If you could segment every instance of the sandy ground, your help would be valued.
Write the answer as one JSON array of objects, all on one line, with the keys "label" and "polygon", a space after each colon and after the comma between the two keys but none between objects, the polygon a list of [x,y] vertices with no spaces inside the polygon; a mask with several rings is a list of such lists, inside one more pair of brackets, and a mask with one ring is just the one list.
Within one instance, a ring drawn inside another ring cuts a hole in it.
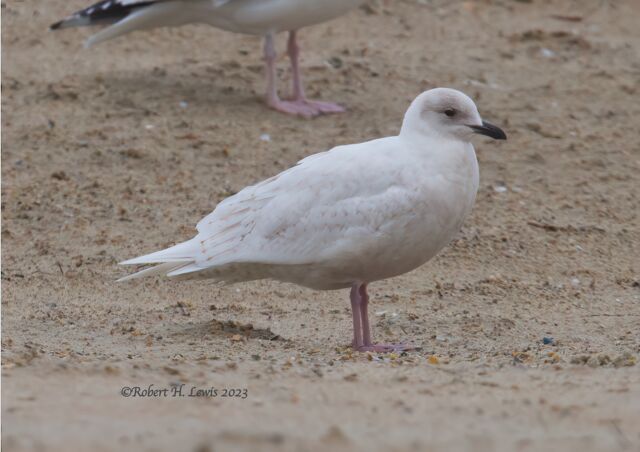
[{"label": "sandy ground", "polygon": [[[303,31],[303,63],[310,93],[347,104],[349,113],[306,121],[270,112],[260,101],[263,84],[259,39],[196,26],[141,33],[85,51],[80,46],[89,29],[48,33],[47,24],[88,3],[82,0],[3,2],[2,52],[2,445],[5,450],[180,450],[201,452],[235,450],[389,450],[562,451],[640,450],[640,219],[640,27],[640,1],[398,1],[371,5],[341,18]],[[347,291],[316,292],[269,281],[222,288],[207,282],[180,282],[152,279],[123,285],[113,281],[126,272],[116,262],[192,237],[194,224],[224,197],[292,165],[301,157],[330,147],[396,133],[408,102],[424,88],[454,86],[475,97],[484,117],[504,127],[510,138],[505,143],[477,140],[482,181],[475,210],[456,241],[429,264],[409,274],[371,286],[374,332],[379,341],[410,340],[423,349],[400,356],[349,353],[351,326]],[[157,397],[122,397],[123,386],[168,390]],[[188,397],[192,387],[218,389],[218,397]],[[246,397],[222,397],[222,389],[246,389]],[[288,87],[287,61],[281,60],[281,82]],[[172,397],[171,388],[183,388],[184,397]]]}]

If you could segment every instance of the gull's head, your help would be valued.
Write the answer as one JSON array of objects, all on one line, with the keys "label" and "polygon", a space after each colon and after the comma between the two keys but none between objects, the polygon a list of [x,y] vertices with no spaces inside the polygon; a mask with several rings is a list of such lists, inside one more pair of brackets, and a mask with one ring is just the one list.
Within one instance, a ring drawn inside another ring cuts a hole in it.
[{"label": "gull's head", "polygon": [[425,135],[430,137],[469,141],[474,134],[485,135],[495,139],[502,140],[506,139],[506,135],[500,128],[482,120],[475,104],[471,98],[459,91],[447,88],[435,88],[422,93],[414,100],[405,115],[400,135]]}]

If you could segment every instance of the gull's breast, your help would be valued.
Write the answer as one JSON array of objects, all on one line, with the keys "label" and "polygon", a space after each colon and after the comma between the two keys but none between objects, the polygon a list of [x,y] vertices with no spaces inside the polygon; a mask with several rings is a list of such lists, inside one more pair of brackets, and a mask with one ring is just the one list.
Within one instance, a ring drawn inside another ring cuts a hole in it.
[{"label": "gull's breast", "polygon": [[391,217],[377,232],[373,245],[360,256],[354,267],[359,267],[361,280],[368,282],[387,278],[408,272],[422,265],[432,258],[448,244],[458,233],[465,219],[469,216],[475,201],[479,180],[478,166],[473,148],[454,159],[452,166],[444,167],[442,171],[414,184],[405,194],[403,198],[394,201],[404,205],[404,213]]}]

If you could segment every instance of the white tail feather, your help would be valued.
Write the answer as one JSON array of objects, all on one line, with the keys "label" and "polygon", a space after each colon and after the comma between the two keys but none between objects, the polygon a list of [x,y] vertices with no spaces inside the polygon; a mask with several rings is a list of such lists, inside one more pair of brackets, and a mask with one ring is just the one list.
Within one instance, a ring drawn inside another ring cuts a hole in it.
[{"label": "white tail feather", "polygon": [[199,243],[197,239],[193,239],[180,243],[172,247],[156,252],[125,261],[120,263],[120,265],[159,264],[153,267],[144,269],[131,275],[126,276],[117,280],[120,282],[143,277],[163,274],[167,275],[172,272],[177,271],[195,262],[195,258],[199,248]]},{"label": "white tail feather", "polygon": [[203,268],[192,262],[191,262],[186,265],[173,269],[169,272],[167,274],[168,277],[173,277],[195,272],[203,270]]},{"label": "white tail feather", "polygon": [[121,262],[120,265],[133,265],[174,262],[178,263],[193,262],[197,253],[199,248],[197,240],[193,239],[180,243],[167,249]]},{"label": "white tail feather", "polygon": [[135,273],[121,278],[116,281],[118,282],[122,282],[134,279],[150,276],[161,274],[166,274],[171,271],[176,270],[185,265],[189,265],[190,261],[185,262],[169,262],[157,265],[150,268],[147,268]]}]

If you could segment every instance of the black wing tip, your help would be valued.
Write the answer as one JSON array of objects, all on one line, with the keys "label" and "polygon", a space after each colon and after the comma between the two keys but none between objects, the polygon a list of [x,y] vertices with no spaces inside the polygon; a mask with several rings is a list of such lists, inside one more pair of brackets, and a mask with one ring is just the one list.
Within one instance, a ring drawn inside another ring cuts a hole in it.
[{"label": "black wing tip", "polygon": [[134,10],[151,5],[159,0],[138,0],[127,4],[123,4],[123,0],[102,0],[85,9],[81,10],[66,18],[49,26],[49,30],[55,30],[80,26],[86,26],[106,24],[111,24],[117,22],[126,17]]}]

